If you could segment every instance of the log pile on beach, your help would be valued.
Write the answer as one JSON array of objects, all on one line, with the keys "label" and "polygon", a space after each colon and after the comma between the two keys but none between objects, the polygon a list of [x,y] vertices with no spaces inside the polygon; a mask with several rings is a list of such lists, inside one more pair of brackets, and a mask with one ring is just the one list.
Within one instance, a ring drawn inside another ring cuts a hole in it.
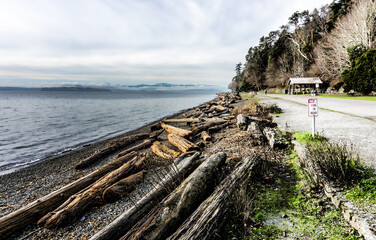
[{"label": "log pile on beach", "polygon": [[[227,203],[233,191],[252,176],[260,161],[261,152],[265,152],[265,148],[281,148],[286,147],[276,137],[275,124],[268,119],[240,114],[233,115],[235,107],[244,103],[239,96],[231,93],[221,93],[216,99],[145,127],[138,132],[110,140],[78,157],[72,163],[72,157],[67,159],[65,170],[50,173],[53,179],[66,173],[71,175],[64,186],[58,185],[47,194],[24,204],[18,208],[3,215],[0,219],[0,240],[8,237],[21,238],[36,238],[65,239],[69,238],[116,239],[207,239],[211,231],[216,232],[221,226],[221,218],[228,213]],[[232,165],[228,163],[235,159],[239,159]],[[49,185],[53,185],[53,180],[49,179]],[[20,180],[26,182],[24,175]],[[17,194],[22,197],[22,192]]]}]

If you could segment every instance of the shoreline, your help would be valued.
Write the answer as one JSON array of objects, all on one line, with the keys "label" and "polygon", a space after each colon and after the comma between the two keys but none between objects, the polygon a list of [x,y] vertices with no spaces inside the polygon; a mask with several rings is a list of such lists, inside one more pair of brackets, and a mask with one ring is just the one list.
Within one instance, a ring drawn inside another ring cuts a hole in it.
[{"label": "shoreline", "polygon": [[94,171],[109,162],[113,160],[115,154],[100,161],[85,169],[77,171],[74,167],[77,163],[99,150],[104,148],[109,143],[133,134],[146,133],[150,133],[150,126],[166,118],[178,118],[183,116],[199,106],[204,105],[218,98],[218,93],[213,99],[192,107],[184,109],[172,114],[164,116],[145,125],[110,138],[84,145],[74,150],[36,162],[28,166],[7,174],[0,175],[0,218],[32,202],[37,199],[46,195],[64,186],[69,183],[74,181],[89,173]]}]

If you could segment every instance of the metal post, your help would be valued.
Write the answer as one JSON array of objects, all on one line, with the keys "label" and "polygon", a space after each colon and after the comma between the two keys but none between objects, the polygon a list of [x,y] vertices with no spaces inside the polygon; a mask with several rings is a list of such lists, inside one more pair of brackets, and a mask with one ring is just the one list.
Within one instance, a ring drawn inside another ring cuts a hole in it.
[{"label": "metal post", "polygon": [[313,116],[312,127],[312,135],[314,138],[315,134],[315,116]]}]

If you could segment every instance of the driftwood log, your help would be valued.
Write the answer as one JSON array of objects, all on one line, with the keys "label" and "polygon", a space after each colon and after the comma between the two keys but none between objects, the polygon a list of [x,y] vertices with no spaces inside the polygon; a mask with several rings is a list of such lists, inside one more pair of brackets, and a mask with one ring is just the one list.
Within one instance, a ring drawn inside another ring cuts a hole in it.
[{"label": "driftwood log", "polygon": [[137,224],[133,226],[131,230],[121,238],[121,240],[130,239],[146,239],[150,240],[165,239],[172,234],[197,207],[203,199],[205,199],[214,186],[215,180],[220,168],[224,164],[226,157],[226,153],[219,153],[211,156],[203,163],[176,189],[165,199],[159,204],[142,219]]},{"label": "driftwood log", "polygon": [[226,122],[222,124],[218,125],[208,128],[208,132],[211,133],[217,132],[224,128],[225,128],[230,125],[233,124],[229,121]]},{"label": "driftwood log", "polygon": [[178,119],[168,119],[162,120],[167,123],[172,122],[185,122],[189,123],[196,122],[194,123],[200,122],[200,119],[196,118],[182,118]]},{"label": "driftwood log", "polygon": [[102,178],[98,181],[92,186],[85,191],[68,200],[69,202],[65,202],[63,206],[48,214],[44,217],[38,221],[38,225],[44,225],[45,228],[51,229],[60,227],[65,226],[73,222],[82,216],[82,214],[94,206],[102,205],[105,203],[102,197],[103,192],[110,186],[121,179],[126,177],[136,172],[143,170],[143,165],[145,158],[138,159],[136,156],[132,160],[126,163],[117,169],[111,172]]},{"label": "driftwood log", "polygon": [[132,152],[123,157],[103,166],[97,170],[67,185],[62,188],[51,193],[7,215],[0,218],[0,239],[5,239],[11,234],[21,229],[30,224],[35,222],[47,213],[55,209],[67,200],[71,195],[75,194],[84,188],[90,185],[111,171],[116,169],[128,161],[136,155],[136,153]]},{"label": "driftwood log", "polygon": [[211,141],[211,137],[206,131],[202,131],[204,132],[201,132],[201,136],[204,141],[206,142]]},{"label": "driftwood log", "polygon": [[136,173],[117,182],[106,189],[103,193],[102,197],[105,202],[106,203],[110,203],[115,202],[126,196],[132,191],[141,183],[143,182],[144,172],[145,171],[141,171],[137,173]]},{"label": "driftwood log", "polygon": [[210,128],[211,127],[222,124],[228,121],[224,120],[220,119],[221,120],[212,121],[208,121],[203,124],[198,125],[193,127],[192,130],[193,134],[195,135],[200,132],[203,131],[204,131]]},{"label": "driftwood log", "polygon": [[75,169],[81,169],[85,168],[115,152],[122,148],[123,148],[135,142],[149,137],[149,134],[136,134],[124,138],[111,144],[106,148],[99,151],[91,155],[80,162],[75,166]]},{"label": "driftwood log", "polygon": [[152,145],[152,143],[156,140],[153,138],[149,139],[148,139],[143,142],[139,144],[129,148],[121,152],[117,155],[118,158],[123,156],[133,151],[138,151],[142,149],[144,149]]},{"label": "driftwood log", "polygon": [[158,156],[162,158],[169,159],[175,159],[180,153],[172,149],[158,141],[155,141],[151,147],[151,148],[153,152],[154,153]]},{"label": "driftwood log", "polygon": [[188,175],[199,165],[207,158],[199,158],[200,153],[195,153],[191,156],[179,157],[174,162],[174,169],[171,169],[169,173],[163,178],[157,186],[133,206],[122,214],[114,221],[94,235],[90,240],[96,240],[119,239],[123,235],[137,222],[155,206],[171,191],[169,187],[165,186],[171,186],[175,184],[179,184],[184,177],[184,176]]},{"label": "driftwood log", "polygon": [[224,220],[229,211],[229,202],[231,202],[233,194],[240,185],[248,181],[253,174],[256,167],[260,161],[258,156],[247,156],[242,162],[238,164],[234,171],[224,179],[216,189],[195,211],[179,228],[179,229],[167,239],[170,240],[210,239],[221,226],[224,222]]},{"label": "driftwood log", "polygon": [[169,125],[166,124],[162,122],[161,124],[162,128],[166,130],[168,133],[178,135],[184,137],[192,134],[192,132],[188,130],[176,127]]},{"label": "driftwood log", "polygon": [[183,152],[183,153],[188,151],[197,150],[198,148],[195,144],[180,136],[173,134],[168,134],[168,141],[173,145],[179,149],[179,150]]}]

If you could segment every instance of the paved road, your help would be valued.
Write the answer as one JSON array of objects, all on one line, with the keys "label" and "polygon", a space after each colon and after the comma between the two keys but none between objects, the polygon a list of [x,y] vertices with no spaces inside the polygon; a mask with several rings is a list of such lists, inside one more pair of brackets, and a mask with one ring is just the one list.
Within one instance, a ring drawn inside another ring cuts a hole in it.
[{"label": "paved road", "polygon": [[[319,110],[319,115],[316,119],[316,130],[319,134],[337,142],[344,142],[349,145],[353,145],[355,150],[366,164],[376,170],[376,121],[362,117],[352,116],[356,113],[360,116],[375,116],[376,114],[364,114],[356,108],[363,109],[364,105],[360,106],[359,100],[347,100],[343,102],[352,101],[346,109],[347,114],[325,110]],[[283,112],[280,117],[275,119],[281,129],[289,131],[301,131],[312,132],[312,118],[308,117],[307,100],[310,97],[304,96],[300,96],[296,98],[296,96],[274,95],[262,96],[264,95],[258,95],[262,102],[270,104],[276,104],[282,108]],[[323,98],[319,98],[319,107],[339,111],[339,106],[343,106],[344,103],[336,103],[337,101],[330,105],[331,99],[327,100]],[[375,112],[376,105],[370,104],[371,108],[366,108],[366,111]],[[282,97],[285,99],[276,99],[271,97]],[[297,101],[292,103],[292,100]]]},{"label": "paved road", "polygon": [[[353,115],[368,118],[376,121],[376,101],[354,100],[345,99],[331,98],[317,96],[319,107]],[[293,95],[270,94],[266,96],[276,97],[287,100],[296,102],[307,105],[308,98],[313,98],[309,96]]]}]

